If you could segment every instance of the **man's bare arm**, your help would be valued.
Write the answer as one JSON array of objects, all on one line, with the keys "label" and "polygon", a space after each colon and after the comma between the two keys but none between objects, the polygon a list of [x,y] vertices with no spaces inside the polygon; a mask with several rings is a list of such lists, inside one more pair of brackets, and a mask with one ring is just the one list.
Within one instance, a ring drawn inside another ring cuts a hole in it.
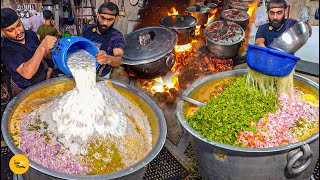
[{"label": "man's bare arm", "polygon": [[263,38],[257,38],[255,42],[255,46],[256,45],[263,47],[266,47],[264,43],[265,41],[265,39]]},{"label": "man's bare arm", "polygon": [[45,55],[47,50],[52,48],[57,39],[55,37],[51,36],[46,36],[46,37],[41,43],[35,52],[31,59],[23,63],[18,67],[16,71],[22,76],[27,79],[31,79],[37,71],[42,60]]},{"label": "man's bare arm", "polygon": [[100,64],[108,64],[114,67],[120,66],[122,64],[122,60],[123,50],[119,48],[114,48],[113,51],[114,56],[108,55],[107,54],[105,51],[101,50],[99,52],[96,57],[97,62]]}]

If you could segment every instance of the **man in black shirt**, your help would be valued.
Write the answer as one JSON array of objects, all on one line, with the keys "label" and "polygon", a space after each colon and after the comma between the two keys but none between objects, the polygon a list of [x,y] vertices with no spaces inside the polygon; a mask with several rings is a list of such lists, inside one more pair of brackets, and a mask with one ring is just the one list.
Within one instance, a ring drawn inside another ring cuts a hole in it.
[{"label": "man in black shirt", "polygon": [[[285,0],[269,0],[267,6],[267,10],[268,14],[269,22],[259,27],[255,38],[255,44],[259,46],[266,47],[276,38],[280,36],[281,34],[292,26],[296,23],[297,23],[297,20],[291,19],[290,18],[286,19],[285,18],[285,11],[287,7],[287,4]],[[312,30],[310,26],[308,26],[309,28],[309,36],[311,36]]]},{"label": "man in black shirt", "polygon": [[46,68],[44,62],[44,58],[51,59],[50,49],[52,48],[57,40],[56,37],[48,36],[40,43],[39,39],[35,32],[29,30],[25,30],[22,23],[17,14],[13,9],[7,8],[1,8],[1,32],[5,37],[5,38],[1,45],[1,58],[8,69],[11,76],[12,95],[15,96],[24,89],[28,87],[36,84],[44,80],[46,76]]}]

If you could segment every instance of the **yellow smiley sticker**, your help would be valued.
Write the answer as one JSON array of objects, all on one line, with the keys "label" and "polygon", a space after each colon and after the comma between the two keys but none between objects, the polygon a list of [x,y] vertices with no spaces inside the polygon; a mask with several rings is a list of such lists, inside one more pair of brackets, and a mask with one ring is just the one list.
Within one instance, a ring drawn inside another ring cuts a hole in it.
[{"label": "yellow smiley sticker", "polygon": [[96,32],[96,30],[98,29],[94,28],[93,27],[92,32]]},{"label": "yellow smiley sticker", "polygon": [[29,169],[29,165],[30,165],[29,161],[27,157],[21,154],[17,154],[15,155],[11,158],[9,162],[9,166],[12,172],[16,174],[23,174]]}]

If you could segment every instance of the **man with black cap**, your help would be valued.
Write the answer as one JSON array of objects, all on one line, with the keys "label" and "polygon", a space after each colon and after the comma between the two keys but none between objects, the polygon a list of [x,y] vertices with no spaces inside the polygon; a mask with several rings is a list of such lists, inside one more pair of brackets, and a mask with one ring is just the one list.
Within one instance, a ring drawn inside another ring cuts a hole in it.
[{"label": "man with black cap", "polygon": [[9,72],[11,76],[12,95],[15,96],[24,89],[28,87],[36,84],[44,80],[46,76],[46,69],[45,64],[43,59],[47,58],[51,59],[50,49],[52,48],[57,40],[56,37],[51,36],[47,36],[41,43],[36,33],[30,30],[25,30],[22,23],[17,14],[13,9],[7,8],[1,8],[1,32],[5,37],[5,38],[1,45],[1,57]]},{"label": "man with black cap", "polygon": [[[285,18],[285,11],[287,7],[287,4],[285,0],[269,0],[267,6],[267,10],[269,21],[269,22],[259,27],[255,38],[255,44],[259,46],[266,47],[276,38],[279,36],[286,30],[296,23],[297,23],[297,20],[291,19],[290,18],[286,19]],[[309,36],[311,36],[312,30],[310,26],[308,26],[309,28]]]},{"label": "man with black cap", "polygon": [[86,27],[83,32],[83,37],[87,38],[102,47],[98,47],[100,50],[96,57],[96,59],[99,64],[97,71],[98,76],[103,77],[107,77],[112,68],[112,67],[116,67],[122,65],[122,58],[124,46],[124,38],[121,32],[114,28],[113,27],[115,21],[118,14],[119,14],[119,10],[117,5],[111,2],[105,2],[98,8],[97,17],[97,25],[94,25]]}]

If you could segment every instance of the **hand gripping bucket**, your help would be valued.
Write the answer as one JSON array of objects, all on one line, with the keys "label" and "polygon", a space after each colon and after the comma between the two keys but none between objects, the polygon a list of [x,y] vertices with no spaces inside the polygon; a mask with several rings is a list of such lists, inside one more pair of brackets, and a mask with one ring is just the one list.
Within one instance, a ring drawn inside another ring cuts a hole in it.
[{"label": "hand gripping bucket", "polygon": [[286,76],[291,73],[291,72],[294,68],[296,64],[300,59],[300,58],[287,53],[286,53],[276,50],[268,48],[261,47],[256,45],[249,44],[248,47],[246,58],[247,63],[250,68],[253,69],[258,72],[265,74],[265,75],[283,77],[281,76]]},{"label": "hand gripping bucket", "polygon": [[[64,73],[70,76],[72,76],[72,74],[67,65],[67,54],[69,53],[73,53],[80,49],[84,49],[85,50],[93,56],[95,57],[98,52],[98,49],[96,45],[91,41],[85,38],[78,36],[71,36],[69,37],[65,37],[56,42],[52,51],[52,58],[54,63],[57,67],[59,69]],[[98,66],[98,62],[96,62],[96,66]]]}]

